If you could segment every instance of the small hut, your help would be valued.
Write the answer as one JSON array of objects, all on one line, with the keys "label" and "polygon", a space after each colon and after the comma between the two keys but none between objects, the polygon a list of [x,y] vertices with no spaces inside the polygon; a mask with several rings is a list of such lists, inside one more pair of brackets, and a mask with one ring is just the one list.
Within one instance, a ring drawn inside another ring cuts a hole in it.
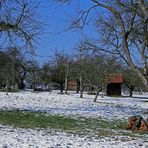
[{"label": "small hut", "polygon": [[78,83],[76,79],[69,79],[67,83],[68,89],[68,90],[73,91],[77,91],[78,87]]},{"label": "small hut", "polygon": [[122,74],[110,74],[112,75],[108,75],[106,81],[107,86],[106,87],[106,94],[109,96],[120,96],[121,94],[121,86],[123,83],[123,78]]}]

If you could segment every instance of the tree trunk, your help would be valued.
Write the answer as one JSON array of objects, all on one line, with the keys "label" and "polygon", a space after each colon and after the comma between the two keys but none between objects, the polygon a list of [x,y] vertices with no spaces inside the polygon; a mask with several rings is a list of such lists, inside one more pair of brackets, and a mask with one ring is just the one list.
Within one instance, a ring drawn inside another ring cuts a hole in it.
[{"label": "tree trunk", "polygon": [[50,82],[48,86],[49,90],[50,94],[52,89],[51,88],[51,83]]},{"label": "tree trunk", "polygon": [[66,67],[66,71],[65,82],[65,94],[67,94],[68,86],[68,75],[69,69],[69,65],[67,63]]},{"label": "tree trunk", "polygon": [[63,93],[63,83],[61,83],[60,86],[60,92]]},{"label": "tree trunk", "polygon": [[133,92],[135,88],[135,86],[130,86],[129,89],[130,97],[134,96],[133,95]]},{"label": "tree trunk", "polygon": [[134,96],[133,95],[133,91],[134,90],[130,89],[130,97]]},{"label": "tree trunk", "polygon": [[80,98],[83,98],[83,86],[82,77],[80,77]]},{"label": "tree trunk", "polygon": [[80,84],[78,80],[77,81],[77,88],[76,93],[79,93],[80,88]]},{"label": "tree trunk", "polygon": [[66,77],[65,82],[65,94],[69,94],[67,92],[68,88],[68,84],[66,83],[68,83],[68,79]]},{"label": "tree trunk", "polygon": [[96,102],[99,95],[100,90],[98,90],[93,101],[94,102]]},{"label": "tree trunk", "polygon": [[144,75],[138,70],[136,71],[143,83],[147,91],[148,91],[148,79],[147,81],[146,76],[142,76]]},{"label": "tree trunk", "polygon": [[90,85],[89,88],[89,93],[92,94],[93,94],[93,89],[94,91],[93,86]]},{"label": "tree trunk", "polygon": [[79,87],[77,87],[76,93],[79,93]]},{"label": "tree trunk", "polygon": [[102,89],[101,97],[104,98],[104,94]]},{"label": "tree trunk", "polygon": [[18,85],[20,90],[21,90],[25,89],[25,85],[23,81],[24,80],[21,80]]},{"label": "tree trunk", "polygon": [[80,90],[80,98],[83,98],[83,90]]},{"label": "tree trunk", "polygon": [[6,80],[6,95],[8,95],[8,80]]}]

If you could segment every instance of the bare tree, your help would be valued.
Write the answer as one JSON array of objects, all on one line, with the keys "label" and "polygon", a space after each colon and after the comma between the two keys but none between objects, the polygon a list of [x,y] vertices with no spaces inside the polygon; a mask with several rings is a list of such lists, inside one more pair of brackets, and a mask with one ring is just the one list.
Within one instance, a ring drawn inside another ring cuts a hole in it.
[{"label": "bare tree", "polygon": [[33,90],[36,90],[37,88],[38,85],[39,87],[40,83],[40,72],[41,70],[37,62],[38,61],[29,61],[27,67],[27,76],[26,80],[30,85]]},{"label": "bare tree", "polygon": [[69,93],[67,92],[68,90],[68,79],[69,69],[69,65],[68,61],[66,61],[65,66],[66,66],[65,71],[66,71],[65,78],[65,94]]},{"label": "bare tree", "polygon": [[0,65],[1,69],[0,73],[1,77],[1,81],[3,81],[3,85],[4,85],[6,89],[6,93],[8,94],[8,88],[9,90],[12,85],[15,85],[16,81],[15,80],[17,73],[18,69],[20,69],[20,67],[16,64],[19,63],[18,54],[17,49],[13,48],[9,48],[7,51],[3,52],[1,52],[0,59]]},{"label": "bare tree", "polygon": [[[146,0],[136,0],[126,1],[114,0],[110,1],[106,0],[91,0],[89,1],[93,3],[92,4],[87,10],[81,10],[80,13],[80,17],[71,24],[74,25],[70,28],[83,28],[87,23],[87,21],[90,15],[94,10],[98,10],[98,12],[100,12],[98,16],[94,15],[94,19],[97,23],[98,32],[99,32],[101,37],[100,38],[93,46],[90,44],[90,49],[96,49],[116,55],[120,56],[133,71],[138,75],[145,86],[148,90],[148,27],[147,29],[148,23],[148,1]],[[70,2],[70,0],[60,0],[63,2]],[[135,55],[139,57],[135,60]],[[104,13],[103,13],[99,11],[104,11]],[[105,13],[107,15],[102,15]]]},{"label": "bare tree", "polygon": [[85,61],[84,63],[85,59],[85,53],[87,49],[84,47],[83,42],[79,41],[81,42],[77,45],[76,46],[76,53],[77,51],[76,56],[76,60],[75,65],[76,63],[77,78],[79,80],[79,84],[80,98],[83,98],[83,93],[85,85],[84,84],[85,79],[83,78],[85,77],[84,74],[85,76],[84,71],[84,67]]},{"label": "bare tree", "polygon": [[2,86],[5,87],[6,94],[8,95],[8,91],[10,84],[10,83],[12,79],[11,80],[12,76],[12,61],[10,57],[5,53],[1,53],[0,56],[0,66],[1,68],[0,75],[2,83]]},{"label": "bare tree", "polygon": [[48,85],[48,89],[51,93],[51,70],[50,63],[46,63],[42,66],[40,74],[40,78],[42,83],[43,84],[47,87]]},{"label": "bare tree", "polygon": [[68,65],[68,58],[65,54],[56,52],[55,55],[54,65],[52,66],[51,71],[52,82],[54,82],[60,85],[60,92],[63,93],[64,88],[64,84],[66,84],[65,89],[65,93],[67,93],[67,83],[69,70]]},{"label": "bare tree", "polygon": [[138,76],[135,74],[136,73],[129,69],[124,69],[123,75],[124,79],[124,84],[128,89],[128,91],[131,98],[133,95],[134,90],[139,89],[139,86],[140,88],[142,84],[140,83],[142,83]]},{"label": "bare tree", "polygon": [[41,23],[41,18],[39,21],[36,11],[39,7],[39,3],[34,3],[33,1],[27,0],[12,0],[10,1],[6,0],[2,0],[0,4],[0,30],[1,40],[9,42],[7,41],[9,41],[14,44],[15,44],[19,43],[21,46],[24,45],[28,47],[25,49],[32,49],[33,45],[37,40],[37,36],[40,34],[43,23]]}]

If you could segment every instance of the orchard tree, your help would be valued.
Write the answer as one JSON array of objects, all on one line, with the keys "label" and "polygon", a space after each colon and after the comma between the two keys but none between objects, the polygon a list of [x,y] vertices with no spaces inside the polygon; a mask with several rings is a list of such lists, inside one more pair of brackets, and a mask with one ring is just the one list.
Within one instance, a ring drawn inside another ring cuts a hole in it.
[{"label": "orchard tree", "polygon": [[1,37],[0,37],[2,41],[6,41],[8,43],[9,40],[11,44],[15,44],[15,45],[19,43],[21,46],[25,46],[27,50],[28,49],[32,50],[33,46],[33,42],[34,44],[37,39],[38,35],[41,33],[42,25],[43,27],[41,20],[40,22],[37,15],[36,14],[38,13],[36,13],[39,7],[39,3],[38,2],[34,3],[33,1],[29,0],[4,0],[0,2],[0,33]]},{"label": "orchard tree", "polygon": [[2,53],[1,51],[0,58],[0,65],[1,69],[0,74],[1,82],[1,86],[5,87],[6,93],[7,95],[8,93],[8,88],[10,87],[10,83],[12,80],[12,62],[10,57],[5,53]]},{"label": "orchard tree", "polygon": [[142,85],[141,83],[142,83],[140,79],[135,73],[135,72],[129,69],[125,69],[123,73],[124,83],[124,84],[128,89],[130,97],[134,96],[133,95],[134,89],[135,91],[137,87],[138,90]]},{"label": "orchard tree", "polygon": [[[95,95],[94,102],[96,102],[98,96],[101,91],[102,91],[102,97],[103,95],[103,91],[105,91],[105,82],[106,76],[112,73],[120,73],[122,65],[120,60],[119,60],[117,56],[107,55],[102,53],[94,52],[90,51],[90,46],[86,43],[88,43],[88,40],[83,40],[76,46],[78,47],[76,59],[77,59],[76,64],[75,62],[77,74],[77,78],[81,78],[83,80],[82,87],[82,93],[80,90],[80,97],[84,96],[83,95],[83,91],[86,85],[91,87],[89,88],[91,88],[95,87],[97,90],[96,97]],[[81,87],[81,84],[80,85]]]},{"label": "orchard tree", "polygon": [[40,85],[41,80],[40,79],[40,72],[41,70],[37,62],[35,61],[30,61],[29,63],[28,61],[27,72],[27,76],[26,80],[29,85],[30,83],[31,88],[35,90],[36,90],[37,86]]},{"label": "orchard tree", "polygon": [[27,69],[26,70],[27,61],[26,61],[24,56],[22,54],[20,49],[16,47],[10,47],[7,52],[7,53],[11,60],[12,68],[11,66],[12,72],[11,71],[12,75],[12,84],[14,87],[15,88],[17,84],[17,88],[20,89],[24,89],[25,87],[24,81],[26,77]]},{"label": "orchard tree", "polygon": [[[33,1],[29,0],[9,0],[11,1],[6,0],[2,0],[1,2],[0,0],[0,38],[2,43],[1,45],[1,49],[8,49],[12,51],[7,51],[2,54],[1,63],[2,65],[1,70],[3,66],[4,67],[5,67],[1,72],[2,74],[5,78],[6,83],[6,87],[17,84],[20,89],[24,88],[24,84],[23,82],[25,78],[26,74],[26,70],[24,60],[20,55],[20,51],[25,48],[25,50],[33,51],[33,47],[37,40],[38,35],[40,34],[43,27],[42,21],[38,19],[37,11],[39,7],[39,3],[38,2],[34,3]],[[22,48],[15,48],[19,46]],[[10,47],[7,46],[12,46]],[[7,83],[12,83],[10,84]]]},{"label": "orchard tree", "polygon": [[50,93],[51,91],[51,68],[49,64],[47,63],[45,63],[42,67],[40,73],[40,77],[41,81],[44,85],[48,86]]},{"label": "orchard tree", "polygon": [[0,57],[0,65],[1,69],[0,73],[1,81],[3,84],[3,85],[7,85],[8,88],[13,87],[13,89],[24,89],[25,87],[24,80],[26,79],[27,69],[27,62],[28,62],[22,54],[18,48],[14,47],[10,47],[10,48],[5,51],[6,52],[1,52]]},{"label": "orchard tree", "polygon": [[77,62],[75,63],[76,65],[78,77],[79,83],[80,97],[81,98],[83,98],[83,93],[85,85],[84,86],[85,81],[84,76],[84,71],[85,57],[85,50],[87,49],[84,48],[82,43],[81,42],[77,45],[76,49],[77,48],[76,58]]},{"label": "orchard tree", "polygon": [[[96,42],[94,40],[93,44],[89,42],[90,49],[92,49],[110,53],[111,54],[116,55],[122,58],[127,65],[132,69],[141,80],[147,89],[148,91],[148,27],[147,29],[148,23],[148,9],[147,0],[133,0],[129,1],[115,0],[110,1],[106,0],[88,0],[91,2],[91,6],[86,10],[81,9],[79,12],[80,16],[72,22],[70,28],[84,28],[88,23],[90,19],[92,20],[92,14],[93,14],[95,23],[100,37]],[[70,0],[56,0],[64,3],[68,2],[73,2]],[[134,58],[136,54],[137,59]]]},{"label": "orchard tree", "polygon": [[[56,53],[55,56],[55,62],[54,60],[55,64],[52,66],[51,73],[51,78],[53,82],[55,82],[60,85],[60,92],[63,93],[64,88],[64,84],[67,83],[68,77],[68,58],[65,54],[61,53]],[[65,92],[67,93],[67,88],[64,90],[66,90]]]}]

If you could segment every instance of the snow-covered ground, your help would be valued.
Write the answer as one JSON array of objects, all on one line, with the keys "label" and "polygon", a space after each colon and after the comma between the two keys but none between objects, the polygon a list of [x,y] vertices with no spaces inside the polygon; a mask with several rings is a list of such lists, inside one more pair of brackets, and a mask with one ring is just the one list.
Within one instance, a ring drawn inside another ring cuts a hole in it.
[{"label": "snow-covered ground", "polygon": [[[145,117],[148,116],[148,95],[141,96],[145,98],[142,98],[138,96],[134,98],[124,97],[119,98],[113,97],[106,97],[102,98],[100,96],[95,104],[93,101],[94,96],[90,95],[84,94],[84,98],[79,98],[79,94],[71,93],[68,95],[61,95],[56,92],[52,92],[51,94],[47,92],[42,93],[22,92],[17,93],[9,93],[9,95],[5,95],[5,93],[0,93],[0,109],[12,110],[16,109],[32,111],[38,111],[45,112],[51,114],[58,114],[68,116],[95,117],[101,117],[113,120],[114,119],[120,119],[127,118],[132,115],[139,114]],[[121,147],[122,148],[126,147],[131,148],[137,148],[141,147],[144,148],[148,148],[148,135],[145,135],[145,137],[141,138],[125,136],[122,135],[102,138],[96,136],[96,134],[92,135],[83,136],[63,132],[52,129],[45,130],[43,129],[26,129],[16,128],[5,126],[0,125],[0,147],[5,147],[12,148],[10,147],[19,148],[44,148],[48,147],[59,148],[98,148],[102,147],[109,148],[117,148]]]},{"label": "snow-covered ground", "polygon": [[148,95],[145,95],[145,98],[135,98],[123,97],[119,98],[113,97],[107,97],[105,96],[104,98],[98,97],[98,99],[96,103],[93,102],[93,100],[94,96],[85,94],[83,99],[79,98],[79,94],[72,93],[69,95],[65,95],[57,94],[57,92],[52,92],[51,94],[47,92],[40,93],[24,92],[21,92],[17,93],[9,93],[9,96],[4,93],[0,93],[0,109],[14,110],[16,109],[33,111],[37,111],[46,112],[50,114],[57,114],[74,116],[89,117],[99,117],[111,119],[118,118],[120,119],[127,118],[132,115],[139,114],[145,116],[148,111]]},{"label": "snow-covered ground", "polygon": [[148,144],[146,140],[146,136],[144,139],[125,136],[117,136],[101,138],[95,136],[89,137],[91,136],[83,136],[75,135],[63,132],[60,132],[52,130],[46,130],[38,129],[34,130],[28,129],[24,129],[16,128],[16,129],[9,127],[0,126],[0,147],[15,148],[120,148],[147,148]]}]

